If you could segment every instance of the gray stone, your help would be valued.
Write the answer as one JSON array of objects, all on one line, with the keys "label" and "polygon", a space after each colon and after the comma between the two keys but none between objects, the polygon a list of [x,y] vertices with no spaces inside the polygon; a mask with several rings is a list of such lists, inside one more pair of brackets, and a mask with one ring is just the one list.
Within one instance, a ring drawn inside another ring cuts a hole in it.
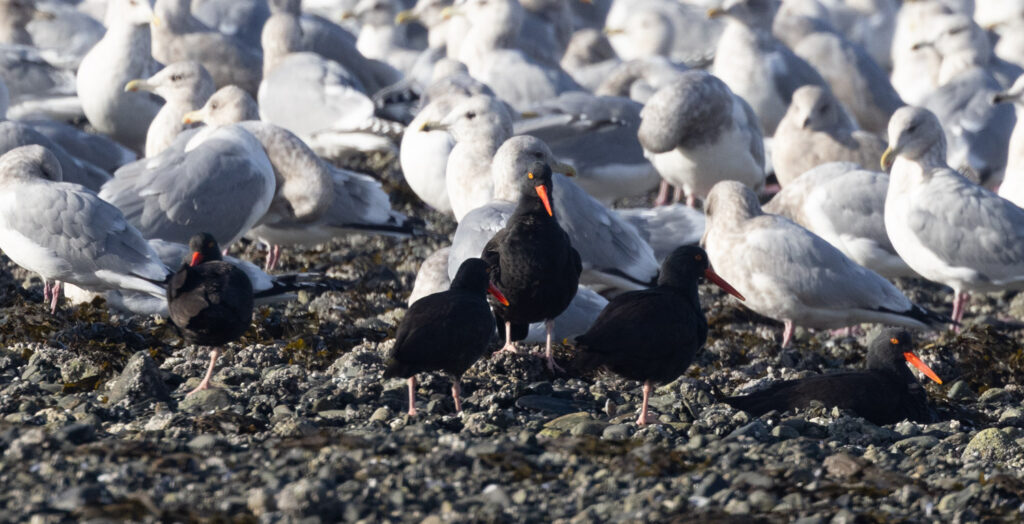
[{"label": "gray stone", "polygon": [[112,406],[126,400],[130,403],[151,399],[170,400],[170,390],[163,381],[157,365],[146,351],[139,351],[130,357],[121,374],[107,383],[109,402]]},{"label": "gray stone", "polygon": [[101,367],[90,360],[82,357],[75,357],[63,363],[60,367],[62,381],[66,383],[77,383],[87,378],[99,376],[103,371]]},{"label": "gray stone", "polygon": [[556,415],[564,415],[574,413],[580,411],[580,406],[570,399],[556,397],[545,395],[525,395],[516,399],[515,404],[517,408],[543,412]]},{"label": "gray stone", "polygon": [[206,434],[202,434],[193,438],[187,445],[190,450],[197,453],[208,453],[217,448],[227,446],[227,441],[222,437],[218,435]]},{"label": "gray stone", "polygon": [[791,425],[781,424],[774,427],[770,432],[771,436],[784,440],[796,438],[800,436],[800,432]]},{"label": "gray stone", "polygon": [[736,499],[730,499],[723,508],[725,512],[732,515],[746,515],[751,513],[751,506],[747,501]]},{"label": "gray stone", "polygon": [[294,438],[307,437],[313,435],[318,431],[318,427],[310,421],[301,417],[292,416],[290,417],[285,417],[275,423],[272,429],[273,434],[280,437]]},{"label": "gray stone", "polygon": [[373,422],[384,422],[391,418],[392,414],[391,410],[388,407],[384,406],[375,410],[368,421]]},{"label": "gray stone", "polygon": [[771,477],[757,472],[748,471],[737,474],[732,481],[732,488],[739,489],[746,487],[752,488],[769,489],[773,488],[775,483]]},{"label": "gray stone", "polygon": [[202,413],[215,410],[224,409],[231,405],[231,400],[230,396],[225,390],[218,388],[212,388],[204,390],[198,391],[182,400],[178,405],[180,410],[191,413]]},{"label": "gray stone", "polygon": [[728,484],[719,474],[712,472],[705,476],[695,488],[694,491],[694,495],[701,497],[710,497],[719,491],[728,487]]},{"label": "gray stone", "polygon": [[327,498],[327,491],[320,481],[303,478],[287,485],[277,494],[276,505],[283,512],[299,515],[315,513],[317,506]]},{"label": "gray stone", "polygon": [[766,512],[771,510],[778,502],[778,498],[774,495],[764,490],[756,489],[749,493],[747,501],[753,508],[761,512]]},{"label": "gray stone", "polygon": [[959,380],[950,386],[946,396],[951,400],[971,400],[976,396],[964,380]]},{"label": "gray stone", "polygon": [[905,452],[913,448],[927,449],[936,445],[940,442],[938,438],[930,435],[923,435],[900,440],[893,444],[893,448],[898,451]]},{"label": "gray stone", "polygon": [[828,474],[834,478],[843,479],[850,477],[860,472],[864,467],[864,460],[845,453],[838,453],[829,456],[823,461],[823,465]]},{"label": "gray stone", "polygon": [[571,436],[602,436],[604,429],[609,426],[607,423],[598,421],[583,421],[574,426],[570,431]]},{"label": "gray stone", "polygon": [[604,439],[616,441],[621,441],[629,439],[633,433],[633,426],[629,424],[613,424],[603,428],[602,437]]},{"label": "gray stone", "polygon": [[965,509],[972,498],[979,493],[982,489],[978,484],[970,484],[965,488],[957,492],[947,494],[941,498],[937,507],[938,511],[944,515],[949,515]]},{"label": "gray stone", "polygon": [[496,484],[489,484],[483,488],[481,497],[485,502],[496,505],[504,509],[512,506],[512,501],[503,488]]},{"label": "gray stone", "polygon": [[1011,394],[1002,388],[994,387],[995,388],[990,388],[983,392],[979,398],[979,401],[983,403],[994,403],[1003,402],[1011,400]]},{"label": "gray stone", "polygon": [[1020,447],[1012,437],[1008,428],[988,428],[978,432],[970,441],[965,448],[961,456],[961,460],[966,461],[980,460],[985,461],[1003,461],[1020,455]]}]

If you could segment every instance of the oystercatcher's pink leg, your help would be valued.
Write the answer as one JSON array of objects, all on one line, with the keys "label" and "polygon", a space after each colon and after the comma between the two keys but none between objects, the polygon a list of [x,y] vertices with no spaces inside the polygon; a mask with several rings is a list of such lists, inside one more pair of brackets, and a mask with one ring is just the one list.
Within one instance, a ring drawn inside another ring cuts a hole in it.
[{"label": "oystercatcher's pink leg", "polygon": [[652,413],[649,413],[648,409],[648,405],[651,388],[650,381],[645,381],[643,387],[643,399],[641,412],[636,422],[640,426],[645,426],[648,424],[654,424],[659,423],[658,417]]},{"label": "oystercatcher's pink leg", "polygon": [[208,368],[204,377],[198,386],[187,394],[186,398],[200,391],[205,390],[210,388],[210,382],[216,362],[219,356],[219,348],[213,348]]}]

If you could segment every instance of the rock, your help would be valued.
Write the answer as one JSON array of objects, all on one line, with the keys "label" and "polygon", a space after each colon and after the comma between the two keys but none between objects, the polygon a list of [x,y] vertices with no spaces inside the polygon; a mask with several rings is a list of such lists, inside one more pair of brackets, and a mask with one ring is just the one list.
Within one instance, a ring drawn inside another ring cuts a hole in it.
[{"label": "rock", "polygon": [[585,412],[577,412],[565,415],[550,420],[544,424],[545,430],[550,430],[549,434],[553,433],[562,434],[571,431],[574,427],[583,422],[588,422],[593,419],[592,414]]},{"label": "rock", "polygon": [[275,501],[269,490],[265,488],[254,488],[249,490],[246,500],[246,506],[257,518],[275,509]]},{"label": "rock", "polygon": [[1020,456],[1020,447],[1012,437],[1008,428],[987,428],[978,432],[969,442],[961,455],[961,460],[967,462],[976,460],[989,461],[1003,461]]},{"label": "rock", "polygon": [[512,500],[501,486],[494,484],[489,484],[483,489],[481,497],[485,502],[498,506],[504,509],[512,506]]},{"label": "rock", "polygon": [[317,426],[305,418],[294,416],[284,417],[275,424],[272,429],[273,434],[280,437],[294,438],[307,437],[315,434],[318,430]]},{"label": "rock", "polygon": [[114,405],[126,400],[130,405],[141,401],[162,400],[170,400],[170,390],[163,381],[159,370],[156,364],[146,351],[140,351],[132,355],[119,376],[111,380],[107,384],[109,404]]},{"label": "rock", "polygon": [[766,512],[771,510],[778,502],[778,498],[769,492],[758,489],[750,492],[747,501],[753,508],[761,512]]},{"label": "rock", "polygon": [[1011,400],[1011,394],[1002,388],[994,387],[995,388],[990,388],[983,392],[979,398],[979,402],[984,403],[996,403]]},{"label": "rock", "polygon": [[56,509],[67,512],[72,512],[79,511],[89,506],[97,506],[109,500],[110,495],[102,485],[90,484],[75,486],[66,489],[54,495],[50,501],[50,505]]},{"label": "rock", "polygon": [[87,423],[77,422],[66,425],[59,430],[58,435],[60,439],[73,444],[81,444],[93,441],[95,438],[96,430],[95,426]]},{"label": "rock", "polygon": [[66,383],[77,383],[87,378],[96,377],[103,373],[102,368],[90,360],[82,357],[75,357],[63,363],[60,367],[62,381]]},{"label": "rock", "polygon": [[583,421],[572,427],[569,433],[573,436],[601,436],[608,425],[607,423],[598,421]]},{"label": "rock", "polygon": [[622,441],[627,440],[633,435],[633,426],[629,424],[613,424],[605,427],[601,435],[603,439],[617,441]]},{"label": "rock", "polygon": [[701,497],[707,497],[709,498],[718,492],[729,487],[728,483],[719,475],[713,472],[704,477],[694,490],[694,495]]},{"label": "rock", "polygon": [[227,446],[227,441],[221,436],[209,434],[202,434],[193,438],[187,445],[190,450],[197,453],[208,453],[217,448]]},{"label": "rock", "polygon": [[228,408],[231,404],[231,399],[229,394],[224,390],[220,388],[212,388],[204,390],[198,391],[182,400],[178,405],[179,410],[191,413],[204,413],[210,411]]},{"label": "rock", "polygon": [[971,400],[976,396],[964,380],[959,380],[952,384],[947,392],[947,399],[960,401]]},{"label": "rock", "polygon": [[757,488],[766,490],[774,488],[775,482],[771,477],[760,473],[747,471],[737,474],[732,481],[732,487],[735,489],[741,489],[746,487],[753,488]]},{"label": "rock", "polygon": [[276,505],[281,511],[295,515],[308,515],[316,513],[318,506],[326,500],[327,491],[320,481],[303,478],[287,485],[277,494]]},{"label": "rock", "polygon": [[923,435],[921,436],[911,437],[895,442],[892,447],[896,450],[902,452],[906,452],[911,449],[917,448],[922,449],[927,449],[939,444],[939,439],[936,437],[928,435]]},{"label": "rock", "polygon": [[392,412],[388,407],[384,406],[375,410],[369,419],[369,422],[385,422],[392,417]]},{"label": "rock", "polygon": [[944,515],[949,515],[964,510],[972,498],[983,490],[979,484],[970,484],[965,488],[957,492],[947,494],[941,498],[937,508],[940,513]]},{"label": "rock", "polygon": [[796,438],[800,436],[800,432],[791,425],[780,424],[772,428],[771,433],[770,431],[771,436],[784,440]]},{"label": "rock", "polygon": [[747,501],[736,499],[730,499],[723,508],[725,512],[732,515],[746,515],[751,513],[751,506]]},{"label": "rock", "polygon": [[521,409],[525,409],[558,415],[566,415],[580,411],[580,407],[570,399],[556,397],[545,395],[525,395],[516,399],[515,406]]},{"label": "rock", "polygon": [[834,478],[841,479],[846,479],[860,472],[864,467],[865,463],[863,459],[857,458],[845,453],[838,453],[829,456],[823,461],[823,465],[827,473]]}]

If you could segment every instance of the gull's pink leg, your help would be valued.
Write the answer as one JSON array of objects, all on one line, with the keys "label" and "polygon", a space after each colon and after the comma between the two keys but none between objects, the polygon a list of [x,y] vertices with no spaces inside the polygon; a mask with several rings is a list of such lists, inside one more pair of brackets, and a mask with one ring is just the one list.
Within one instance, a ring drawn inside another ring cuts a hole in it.
[{"label": "gull's pink leg", "polygon": [[213,348],[209,365],[204,377],[198,386],[186,395],[186,397],[190,396],[200,391],[205,390],[210,388],[210,381],[212,377],[216,362],[219,356],[219,348]]},{"label": "gull's pink leg", "polygon": [[408,387],[409,405],[408,416],[416,416],[417,414],[415,407],[415,398],[416,380],[415,375],[408,378]]},{"label": "gull's pink leg", "polygon": [[497,352],[495,354],[503,352],[509,352],[516,353],[518,352],[517,348],[515,344],[511,339],[511,322],[505,322],[506,332],[506,338],[505,345]]},{"label": "gull's pink leg", "polygon": [[280,245],[272,245],[269,249],[268,260],[268,264],[269,268],[266,270],[269,271],[275,269],[279,262],[280,257],[282,251]]},{"label": "gull's pink leg", "polygon": [[781,347],[784,348],[788,348],[792,339],[794,328],[793,322],[790,320],[784,320],[784,332]]},{"label": "gull's pink leg", "polygon": [[659,191],[655,200],[654,206],[663,206],[668,204],[670,198],[671,186],[667,181],[663,179],[659,187]]},{"label": "gull's pink leg", "polygon": [[969,293],[962,291],[956,291],[953,298],[954,306],[952,320],[956,323],[953,328],[956,333],[960,333],[960,326],[958,325],[962,320],[964,315],[970,298]]},{"label": "gull's pink leg", "polygon": [[641,412],[636,422],[640,426],[644,426],[648,424],[654,424],[659,423],[658,417],[648,411],[648,405],[651,388],[650,381],[645,381],[643,387],[643,399]]},{"label": "gull's pink leg", "polygon": [[552,349],[552,339],[554,320],[552,319],[545,320],[546,332],[546,344],[545,355],[548,368],[552,373],[556,371],[565,372],[563,368],[557,364],[553,358]]},{"label": "gull's pink leg", "polygon": [[[690,194],[686,196],[686,205],[691,208],[695,208],[695,210],[697,206],[696,203],[696,199],[695,195],[691,194]],[[679,190],[679,194],[683,193],[681,192],[683,191]]]},{"label": "gull's pink leg", "polygon": [[51,314],[55,314],[60,301],[62,285],[61,281],[54,281],[51,292],[51,297],[50,308]]},{"label": "gull's pink leg", "polygon": [[44,304],[50,303],[51,298],[51,291],[50,282],[44,279],[44,286],[43,290],[44,294]]},{"label": "gull's pink leg", "polygon": [[460,380],[457,376],[453,381],[452,389],[452,393],[455,405],[455,409],[458,414],[463,412],[460,396],[461,396],[461,389]]}]

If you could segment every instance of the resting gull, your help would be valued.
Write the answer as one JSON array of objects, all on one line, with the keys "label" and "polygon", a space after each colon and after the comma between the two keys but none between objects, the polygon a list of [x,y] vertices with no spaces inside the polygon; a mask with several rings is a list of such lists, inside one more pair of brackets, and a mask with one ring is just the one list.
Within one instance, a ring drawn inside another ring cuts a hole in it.
[{"label": "resting gull", "polygon": [[889,177],[884,173],[865,169],[854,163],[846,162],[830,162],[811,169],[783,187],[763,208],[765,212],[785,216],[826,240],[855,262],[887,278],[918,276],[899,256],[891,244],[885,227],[884,209]]},{"label": "resting gull", "polygon": [[863,167],[872,167],[885,149],[885,141],[873,134],[858,130],[841,105],[830,92],[817,86],[808,85],[800,88],[794,93],[792,101],[773,138],[772,160],[775,173],[780,185],[784,187],[796,180],[805,172],[819,165],[830,162],[843,161],[853,162]]},{"label": "resting gull", "polygon": [[183,133],[161,154],[122,167],[101,189],[100,196],[120,209],[131,224],[141,231],[146,238],[185,243],[198,231],[210,232],[225,249],[247,232],[266,214],[275,193],[276,185],[274,171],[259,141],[245,129],[236,125]]},{"label": "resting gull", "polygon": [[151,157],[166,149],[175,138],[189,123],[183,121],[183,116],[188,112],[201,107],[214,91],[214,80],[200,63],[193,61],[171,63],[149,78],[131,80],[126,84],[124,90],[129,92],[142,90],[154,93],[164,99],[164,105],[150,124],[146,139],[145,157]]},{"label": "resting gull", "polygon": [[92,191],[75,184],[62,182],[60,163],[43,146],[31,145],[10,150],[0,158],[0,248],[16,264],[40,275],[44,281],[44,297],[50,300],[51,313],[55,311],[59,301],[61,282],[68,282],[88,290],[130,289],[161,297],[165,295],[162,283],[170,273],[138,231],[127,222],[118,209],[102,200]]},{"label": "resting gull", "polygon": [[952,287],[954,291],[952,320],[956,323],[963,319],[970,293],[1024,288],[1024,210],[950,169],[946,162],[946,144],[943,131],[935,115],[923,108],[908,106],[895,112],[889,127],[889,148],[882,158],[882,168],[892,168],[885,207],[885,225],[893,246],[907,264],[924,278]]},{"label": "resting gull", "polygon": [[796,55],[770,33],[777,6],[773,0],[725,0],[721,8],[709,10],[708,15],[713,17],[724,16],[728,20],[719,42],[711,72],[727,84],[733,92],[748,102],[759,119],[766,136],[773,135],[776,127],[783,116],[793,93],[799,86],[811,84],[828,88],[823,78],[805,61]]},{"label": "resting gull", "polygon": [[294,134],[278,126],[255,120],[256,112],[255,102],[240,87],[228,86],[215,93],[201,109],[187,114],[188,119],[215,127],[236,124],[259,140],[274,170],[276,181],[276,192],[267,212],[247,235],[264,243],[270,248],[266,266],[269,271],[276,266],[281,254],[281,246],[315,246],[352,232],[406,236],[416,233],[422,223],[391,209],[389,198],[378,182],[370,177],[335,167],[320,158]]},{"label": "resting gull", "polygon": [[160,102],[149,93],[125,92],[123,88],[132,79],[149,77],[159,69],[157,62],[151,57],[149,22],[153,15],[148,3],[134,0],[111,0],[108,10],[106,34],[89,52],[83,59],[77,73],[77,91],[84,113],[94,128],[138,152],[144,151],[146,134],[150,123],[160,109]]},{"label": "resting gull", "polygon": [[217,86],[236,85],[255,95],[259,86],[262,72],[262,59],[258,48],[248,46],[240,41],[208,27],[191,14],[191,0],[156,0],[153,9],[156,15],[152,27],[152,52],[155,59],[165,64],[181,61],[192,60],[199,62],[207,69]]},{"label": "resting gull", "polygon": [[1020,207],[1024,207],[1024,112],[1020,109],[1024,104],[1024,75],[1021,75],[1008,90],[994,95],[993,103],[1009,102],[1014,104],[1017,121],[1009,142],[1006,172],[1002,183],[999,187],[998,195],[1012,202]]},{"label": "resting gull", "polygon": [[756,312],[785,323],[782,346],[786,348],[792,339],[794,324],[819,329],[848,327],[861,323],[878,323],[930,330],[943,323],[941,317],[912,303],[894,286],[880,275],[857,264],[822,238],[784,217],[763,213],[753,191],[736,181],[725,181],[716,185],[709,195],[705,207],[708,219],[704,242],[712,268],[746,297],[745,305]]}]

